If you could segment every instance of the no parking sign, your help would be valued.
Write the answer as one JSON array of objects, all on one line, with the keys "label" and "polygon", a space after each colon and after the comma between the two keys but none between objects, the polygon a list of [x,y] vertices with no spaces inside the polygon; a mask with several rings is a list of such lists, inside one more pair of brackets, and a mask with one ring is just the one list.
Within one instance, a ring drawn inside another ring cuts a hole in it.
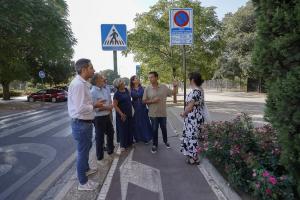
[{"label": "no parking sign", "polygon": [[171,46],[176,45],[192,45],[193,43],[193,12],[192,8],[175,8],[170,10],[169,19],[170,17],[170,44]]}]

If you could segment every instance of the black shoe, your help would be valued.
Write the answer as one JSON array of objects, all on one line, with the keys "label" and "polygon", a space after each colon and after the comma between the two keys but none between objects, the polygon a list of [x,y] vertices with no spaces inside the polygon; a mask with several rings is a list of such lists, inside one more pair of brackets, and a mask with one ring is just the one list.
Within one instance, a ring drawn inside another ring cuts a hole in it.
[{"label": "black shoe", "polygon": [[165,143],[166,147],[167,148],[169,148],[167,149],[171,148],[169,143],[167,142]]},{"label": "black shoe", "polygon": [[151,151],[153,154],[157,152],[157,147],[153,145]]}]

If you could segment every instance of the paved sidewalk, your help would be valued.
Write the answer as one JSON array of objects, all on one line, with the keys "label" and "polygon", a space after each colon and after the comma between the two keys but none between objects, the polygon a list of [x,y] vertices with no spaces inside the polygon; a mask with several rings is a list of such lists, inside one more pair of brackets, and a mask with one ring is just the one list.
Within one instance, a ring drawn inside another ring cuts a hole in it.
[{"label": "paved sidewalk", "polygon": [[[52,189],[44,199],[87,200],[101,200],[105,199],[110,200],[123,200],[127,199],[134,200],[142,200],[169,199],[173,200],[180,199],[203,199],[207,200],[226,199],[220,190],[218,185],[212,185],[217,181],[221,181],[210,177],[204,177],[200,167],[187,165],[184,161],[184,156],[179,152],[180,143],[179,138],[182,133],[182,121],[178,114],[183,111],[183,107],[180,103],[176,106],[168,107],[168,138],[172,148],[167,150],[162,142],[161,133],[159,139],[160,143],[157,155],[150,152],[151,146],[139,143],[135,148],[130,150],[115,158],[113,164],[102,167],[98,166],[99,172],[90,178],[100,183],[100,185],[97,190],[89,192],[79,192],[76,188],[78,184],[75,173],[74,165],[65,176],[56,184],[56,190]],[[241,112],[247,112],[254,118],[257,125],[263,124],[263,111],[265,104],[265,99],[264,95],[258,94],[234,93],[221,93],[210,91],[205,95],[210,114],[213,120],[229,120]],[[95,149],[91,150],[91,160],[92,166],[97,166],[95,162]],[[178,100],[182,102],[183,97],[179,95]],[[229,199],[231,200],[240,198],[235,196]]]}]

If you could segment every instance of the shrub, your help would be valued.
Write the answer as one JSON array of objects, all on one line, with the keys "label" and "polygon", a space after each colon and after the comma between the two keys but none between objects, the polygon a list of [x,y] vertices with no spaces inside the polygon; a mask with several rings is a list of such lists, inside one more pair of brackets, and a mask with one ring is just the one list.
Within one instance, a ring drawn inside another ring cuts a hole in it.
[{"label": "shrub", "polygon": [[242,114],[232,121],[230,122],[214,122],[204,125],[202,133],[203,146],[202,148],[203,154],[224,170],[225,175],[231,185],[238,189],[264,200],[273,199],[294,199],[292,188],[292,180],[283,166],[279,162],[281,153],[281,149],[278,142],[276,131],[269,125],[258,128],[254,128],[251,118],[245,114]]},{"label": "shrub", "polygon": [[300,194],[300,172],[299,168],[300,164],[300,101],[300,66],[288,72],[286,77],[278,78],[276,82],[269,84],[269,90],[267,102],[266,117],[273,125],[279,132],[278,136],[279,142],[282,148],[281,160],[290,173],[295,179],[297,187],[298,194]]}]

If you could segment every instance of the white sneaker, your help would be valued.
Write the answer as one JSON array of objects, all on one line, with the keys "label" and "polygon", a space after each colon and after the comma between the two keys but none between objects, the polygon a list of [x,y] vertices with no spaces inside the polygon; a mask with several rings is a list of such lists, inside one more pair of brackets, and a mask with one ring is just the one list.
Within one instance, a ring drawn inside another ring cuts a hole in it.
[{"label": "white sneaker", "polygon": [[89,181],[85,184],[84,185],[80,184],[78,186],[78,190],[81,191],[90,191],[94,190],[98,187],[98,183],[91,180],[87,180]]},{"label": "white sneaker", "polygon": [[88,176],[97,172],[97,168],[90,168],[89,171],[86,172],[86,176]]},{"label": "white sneaker", "polygon": [[109,163],[105,160],[103,159],[101,160],[97,160],[97,163],[102,166],[105,166]]}]

